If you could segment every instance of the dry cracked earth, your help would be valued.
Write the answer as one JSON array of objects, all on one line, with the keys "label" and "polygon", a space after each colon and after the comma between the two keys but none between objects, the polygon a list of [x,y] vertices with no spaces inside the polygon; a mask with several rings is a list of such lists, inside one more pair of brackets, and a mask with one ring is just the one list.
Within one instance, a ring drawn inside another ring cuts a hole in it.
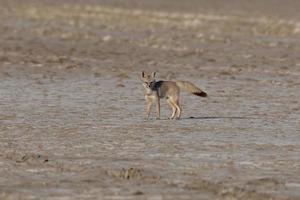
[{"label": "dry cracked earth", "polygon": [[[289,200],[300,199],[300,26],[299,1],[293,0],[238,1],[172,0],[86,0],[35,1],[0,0],[0,199],[49,199],[53,200],[84,199],[212,199]],[[155,120],[153,112],[150,121],[143,120],[145,105],[140,75],[142,70],[149,72],[156,71],[160,80],[190,80],[208,93],[208,98],[201,98],[182,92],[182,102],[183,112],[181,120],[168,120],[171,111],[166,103],[162,101],[162,120]]]}]

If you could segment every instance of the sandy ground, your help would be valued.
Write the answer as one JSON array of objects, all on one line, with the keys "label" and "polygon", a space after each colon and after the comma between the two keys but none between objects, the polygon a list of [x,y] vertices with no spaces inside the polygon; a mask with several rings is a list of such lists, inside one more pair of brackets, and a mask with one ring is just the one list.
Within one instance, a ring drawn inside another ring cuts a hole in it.
[{"label": "sandy ground", "polygon": [[[244,1],[230,0],[226,1],[132,0],[95,1],[91,0],[32,1],[0,0],[0,186],[0,199],[206,199],[300,199],[300,26],[299,1],[287,0]],[[158,72],[159,79],[189,80],[198,85],[210,95],[207,99],[182,93],[183,116],[181,120],[166,120],[171,112],[166,103],[162,103],[162,120],[154,120],[154,116],[148,121],[142,120],[145,107],[142,87],[139,77],[142,70]]]}]

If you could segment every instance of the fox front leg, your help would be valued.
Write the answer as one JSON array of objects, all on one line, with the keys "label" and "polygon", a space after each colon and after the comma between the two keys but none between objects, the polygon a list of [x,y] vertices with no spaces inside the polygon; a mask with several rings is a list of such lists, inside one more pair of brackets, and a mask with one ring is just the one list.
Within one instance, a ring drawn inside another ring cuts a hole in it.
[{"label": "fox front leg", "polygon": [[150,98],[146,97],[146,101],[147,105],[146,106],[145,119],[148,120],[150,115],[152,105],[153,101],[152,98]]},{"label": "fox front leg", "polygon": [[157,106],[156,104],[157,108],[157,115],[156,119],[159,120],[160,118],[160,100],[158,96],[156,100],[157,100]]}]

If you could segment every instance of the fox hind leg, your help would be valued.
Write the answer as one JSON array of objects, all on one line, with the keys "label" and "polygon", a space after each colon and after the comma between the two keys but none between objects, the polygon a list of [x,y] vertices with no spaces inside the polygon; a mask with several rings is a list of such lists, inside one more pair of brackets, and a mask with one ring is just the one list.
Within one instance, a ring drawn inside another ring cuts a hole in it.
[{"label": "fox hind leg", "polygon": [[175,116],[177,109],[176,107],[172,102],[170,98],[169,99],[168,97],[167,102],[171,107],[172,109],[172,114],[170,118],[171,119],[173,119]]},{"label": "fox hind leg", "polygon": [[177,114],[176,117],[176,119],[179,119],[181,115],[181,108],[179,103],[179,99],[175,97],[171,97],[173,98],[170,98],[170,103],[171,103],[174,108],[175,106],[175,110],[176,112],[173,117],[174,119],[175,115],[176,114]]},{"label": "fox hind leg", "polygon": [[181,109],[178,98],[175,102],[175,106],[177,109],[177,115],[176,119],[180,119],[182,109],[181,111]]}]

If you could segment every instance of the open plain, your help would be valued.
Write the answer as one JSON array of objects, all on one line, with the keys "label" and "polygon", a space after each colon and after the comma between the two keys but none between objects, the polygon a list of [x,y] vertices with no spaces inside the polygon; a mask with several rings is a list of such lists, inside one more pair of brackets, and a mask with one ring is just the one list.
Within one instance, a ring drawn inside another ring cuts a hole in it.
[{"label": "open plain", "polygon": [[[228,199],[275,200],[300,199],[300,2],[295,0],[251,0],[206,1],[202,0],[110,0],[62,0],[58,1],[42,0],[0,0],[0,199],[49,199],[53,200],[96,199]],[[182,93],[182,120],[166,120],[171,112],[167,104],[162,101],[162,120],[154,120],[154,112],[149,122],[143,119],[145,104],[140,76],[142,70],[158,72],[158,77],[163,79],[192,81],[208,93],[207,99]]]}]

